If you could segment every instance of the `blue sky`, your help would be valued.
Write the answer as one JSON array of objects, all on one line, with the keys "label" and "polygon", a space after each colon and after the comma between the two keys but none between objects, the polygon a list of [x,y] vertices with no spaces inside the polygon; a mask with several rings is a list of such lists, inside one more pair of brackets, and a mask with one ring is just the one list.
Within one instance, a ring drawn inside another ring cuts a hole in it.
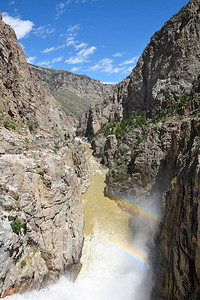
[{"label": "blue sky", "polygon": [[163,26],[165,22],[183,6],[189,1],[185,0],[136,0],[64,0],[60,1],[54,0],[1,0],[0,9],[2,12],[4,21],[9,24],[15,29],[18,39],[24,50],[28,61],[33,64],[45,67],[65,70],[80,74],[85,74],[92,78],[100,80],[103,82],[119,82],[130,74],[138,59],[146,46],[149,42],[152,35]]}]

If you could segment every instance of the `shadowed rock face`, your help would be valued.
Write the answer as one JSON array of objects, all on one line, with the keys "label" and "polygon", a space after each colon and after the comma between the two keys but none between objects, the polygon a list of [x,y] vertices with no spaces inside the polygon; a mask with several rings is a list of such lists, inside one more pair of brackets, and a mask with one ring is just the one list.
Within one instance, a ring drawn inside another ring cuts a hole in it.
[{"label": "shadowed rock face", "polygon": [[[105,123],[112,119],[117,121],[124,115],[129,116],[135,111],[140,110],[144,110],[148,111],[150,116],[155,113],[161,113],[175,102],[178,101],[183,94],[191,90],[193,81],[199,76],[200,64],[200,45],[199,41],[200,23],[200,12],[198,0],[192,0],[169,20],[165,24],[162,28],[153,35],[150,42],[145,49],[138,61],[137,65],[129,76],[115,87],[114,95],[110,103],[106,102],[96,107],[86,116],[87,122],[82,122],[82,126],[86,128],[85,131],[90,135],[95,134],[100,125]],[[112,106],[112,110],[109,111]]]},{"label": "shadowed rock face", "polygon": [[71,126],[71,120],[63,111],[62,107],[54,98],[47,89],[46,89],[40,85],[39,81],[29,67],[26,61],[25,55],[21,47],[17,42],[17,39],[14,30],[3,22],[0,14],[0,100],[0,118],[1,122],[11,119],[19,124],[23,123],[31,125],[33,129],[41,129],[51,133],[58,134],[64,131],[68,132]]},{"label": "shadowed rock face", "polygon": [[[168,179],[171,173],[171,178],[163,195],[162,200],[164,205],[163,212],[163,217],[159,226],[155,239],[157,249],[155,257],[154,266],[156,277],[156,281],[152,295],[152,299],[177,299],[199,299],[200,295],[199,281],[200,277],[199,252],[200,251],[199,242],[199,224],[200,220],[199,216],[200,166],[199,130],[200,124],[198,119],[182,123],[182,130],[184,126],[185,137],[176,133],[173,136],[173,144],[160,170],[156,184],[163,190],[165,183],[163,179]],[[184,139],[185,146],[181,147]]]}]

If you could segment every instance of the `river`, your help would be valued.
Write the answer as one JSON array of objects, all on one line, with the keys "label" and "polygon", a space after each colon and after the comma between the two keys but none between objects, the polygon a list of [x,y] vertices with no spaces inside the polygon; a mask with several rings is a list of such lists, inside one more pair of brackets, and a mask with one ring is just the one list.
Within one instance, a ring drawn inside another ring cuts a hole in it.
[{"label": "river", "polygon": [[14,295],[7,298],[10,300],[34,300],[38,299],[45,300],[148,300],[152,284],[151,275],[147,260],[148,250],[145,245],[146,240],[140,234],[133,238],[128,225],[130,215],[118,207],[116,202],[104,197],[103,191],[105,184],[105,172],[100,165],[92,155],[92,152],[87,145],[87,154],[91,169],[91,184],[87,191],[83,196],[83,203],[85,215],[85,226],[84,233],[85,239],[81,261],[82,268],[75,283],[71,282],[64,276],[57,283],[46,288],[40,291],[34,291],[21,295]]}]

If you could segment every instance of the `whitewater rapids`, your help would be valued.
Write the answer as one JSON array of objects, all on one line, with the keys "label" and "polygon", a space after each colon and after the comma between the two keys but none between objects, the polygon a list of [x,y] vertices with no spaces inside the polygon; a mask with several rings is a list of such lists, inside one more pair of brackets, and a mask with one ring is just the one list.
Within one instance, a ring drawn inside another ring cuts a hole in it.
[{"label": "whitewater rapids", "polygon": [[85,229],[84,231],[85,239],[82,258],[81,257],[82,268],[75,283],[71,282],[64,276],[55,284],[47,287],[39,291],[34,291],[20,295],[16,294],[6,298],[6,300],[102,300],[149,300],[152,286],[152,278],[151,271],[147,264],[143,263],[119,246],[122,243],[134,248],[143,256],[148,257],[148,250],[145,245],[148,237],[141,231],[132,239],[131,233],[128,225],[128,221],[130,217],[128,213],[120,209],[115,202],[103,196],[105,175],[100,166],[92,156],[91,152],[88,148],[88,157],[91,167],[91,184],[87,192],[83,197],[83,203],[85,214]]}]

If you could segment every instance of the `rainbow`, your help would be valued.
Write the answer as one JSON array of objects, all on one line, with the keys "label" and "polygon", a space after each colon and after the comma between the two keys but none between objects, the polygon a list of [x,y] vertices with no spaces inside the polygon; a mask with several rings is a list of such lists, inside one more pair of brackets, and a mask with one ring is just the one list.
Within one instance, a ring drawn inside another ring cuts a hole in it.
[{"label": "rainbow", "polygon": [[141,253],[137,250],[132,247],[121,242],[119,243],[114,243],[115,246],[119,249],[127,254],[139,262],[148,267],[149,267],[148,260],[147,262],[147,257]]},{"label": "rainbow", "polygon": [[145,217],[147,217],[152,220],[156,222],[158,221],[159,217],[158,213],[154,212],[152,209],[146,208],[140,205],[132,203],[127,200],[119,198],[118,197],[117,201],[122,208],[126,209],[129,213],[133,214],[137,213],[143,215]]}]

